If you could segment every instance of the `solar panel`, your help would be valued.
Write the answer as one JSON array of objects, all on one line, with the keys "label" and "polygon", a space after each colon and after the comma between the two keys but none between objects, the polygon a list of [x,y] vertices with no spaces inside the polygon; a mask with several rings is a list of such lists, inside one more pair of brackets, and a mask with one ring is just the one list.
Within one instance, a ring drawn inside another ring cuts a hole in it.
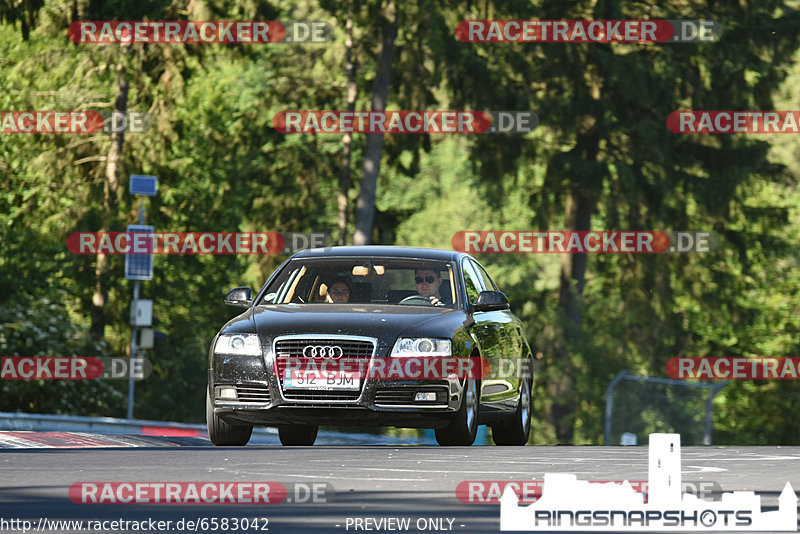
[{"label": "solar panel", "polygon": [[130,194],[135,194],[153,196],[157,194],[157,177],[152,175],[130,175],[129,190]]},{"label": "solar panel", "polygon": [[[153,276],[153,254],[126,254],[125,261],[125,278],[133,280],[152,280]],[[154,231],[154,226],[148,225],[128,225],[126,231],[129,233],[148,233],[152,234]]]}]

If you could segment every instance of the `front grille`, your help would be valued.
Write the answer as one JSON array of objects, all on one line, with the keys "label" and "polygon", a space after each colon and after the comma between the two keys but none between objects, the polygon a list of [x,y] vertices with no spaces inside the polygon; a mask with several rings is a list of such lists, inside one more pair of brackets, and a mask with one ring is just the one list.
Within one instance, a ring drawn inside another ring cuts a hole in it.
[{"label": "front grille", "polygon": [[[416,388],[404,387],[402,388],[387,388],[376,390],[375,399],[375,404],[388,406],[397,405],[417,405],[421,406],[447,404],[448,392],[446,388]],[[436,392],[436,401],[415,401],[414,399],[416,392]]]},{"label": "front grille", "polygon": [[300,339],[281,339],[275,342],[275,349],[277,357],[303,357],[303,350],[308,346],[339,346],[342,350],[342,357],[358,359],[361,358],[370,359],[374,350],[374,343],[369,341],[337,339],[318,339],[302,338]]},{"label": "front grille", "polygon": [[[369,338],[362,338],[347,336],[330,337],[326,336],[302,336],[284,336],[276,339],[274,346],[276,357],[277,376],[283,396],[286,400],[310,403],[322,404],[331,402],[336,403],[349,403],[357,401],[366,382],[362,377],[360,389],[355,391],[331,390],[315,390],[293,389],[287,390],[283,388],[283,380],[287,359],[294,358],[305,358],[304,351],[308,346],[321,347],[340,347],[341,351],[335,350],[335,360],[360,360],[365,362],[362,369],[366,370],[368,362],[375,353],[376,341]],[[359,368],[357,364],[350,363],[347,368]],[[322,363],[323,358],[314,358]]]},{"label": "front grille", "polygon": [[415,391],[416,390],[404,388],[402,389],[382,389],[377,391],[375,395],[375,402],[378,404],[408,404],[413,402]]},{"label": "front grille", "polygon": [[360,395],[360,391],[349,391],[345,392],[341,391],[298,390],[284,390],[284,396],[287,400],[291,400],[313,402],[320,402],[322,403],[334,401],[342,402],[347,401],[356,401]]},{"label": "front grille", "polygon": [[237,399],[241,402],[260,403],[269,403],[271,398],[269,389],[266,385],[248,384],[240,384],[235,386],[237,395]]}]

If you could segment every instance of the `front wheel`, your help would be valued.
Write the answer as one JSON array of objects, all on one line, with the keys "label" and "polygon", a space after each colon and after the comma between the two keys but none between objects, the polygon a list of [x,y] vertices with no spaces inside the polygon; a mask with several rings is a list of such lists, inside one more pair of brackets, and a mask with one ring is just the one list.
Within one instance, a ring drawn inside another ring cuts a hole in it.
[{"label": "front wheel", "polygon": [[252,435],[253,425],[232,425],[220,419],[214,412],[209,392],[207,390],[206,395],[206,412],[207,426],[209,437],[212,443],[217,446],[242,446],[246,445]]},{"label": "front wheel", "polygon": [[436,439],[438,444],[444,446],[469,446],[474,443],[477,433],[479,406],[478,381],[467,379],[464,388],[461,406],[456,414],[456,417],[445,428],[435,430]]},{"label": "front wheel", "polygon": [[279,438],[283,446],[309,446],[313,445],[316,439],[318,431],[318,426],[314,425],[283,425],[278,427]]},{"label": "front wheel", "polygon": [[529,438],[531,427],[531,385],[529,380],[525,379],[523,381],[518,404],[514,417],[511,421],[493,426],[492,429],[492,436],[496,445],[526,445]]}]

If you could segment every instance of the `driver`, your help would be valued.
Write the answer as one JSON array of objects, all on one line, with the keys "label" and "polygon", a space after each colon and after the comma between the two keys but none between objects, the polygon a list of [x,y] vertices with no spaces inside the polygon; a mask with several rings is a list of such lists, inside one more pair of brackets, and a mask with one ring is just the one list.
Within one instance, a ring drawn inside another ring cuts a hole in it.
[{"label": "driver", "polygon": [[438,271],[426,269],[415,270],[415,283],[417,292],[422,296],[428,297],[433,305],[440,306],[453,303],[447,291],[445,295],[440,294],[440,287],[443,281]]}]

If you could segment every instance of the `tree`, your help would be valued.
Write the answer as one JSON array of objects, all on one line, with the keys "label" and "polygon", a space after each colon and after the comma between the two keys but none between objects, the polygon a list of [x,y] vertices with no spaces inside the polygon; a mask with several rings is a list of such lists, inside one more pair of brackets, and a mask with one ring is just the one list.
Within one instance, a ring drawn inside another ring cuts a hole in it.
[{"label": "tree", "polygon": [[[356,209],[356,221],[354,239],[354,245],[363,245],[370,244],[372,240],[375,201],[377,182],[380,170],[383,141],[383,133],[369,133],[367,137],[366,146],[364,152],[363,175],[360,186],[360,191]],[[393,0],[388,0],[384,9],[383,22],[381,32],[381,47],[378,57],[377,73],[374,81],[371,106],[371,111],[377,113],[385,111],[391,78],[395,44],[395,39],[397,35],[398,19],[397,10]]]}]

